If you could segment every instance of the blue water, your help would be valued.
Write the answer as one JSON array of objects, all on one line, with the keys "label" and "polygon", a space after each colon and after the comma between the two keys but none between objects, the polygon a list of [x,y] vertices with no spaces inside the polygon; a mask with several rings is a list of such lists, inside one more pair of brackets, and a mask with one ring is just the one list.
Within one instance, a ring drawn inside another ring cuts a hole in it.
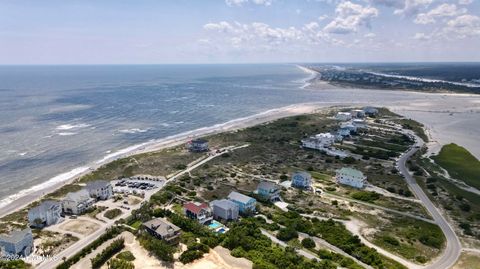
[{"label": "blue water", "polygon": [[308,100],[308,91],[299,89],[307,75],[294,65],[127,65],[123,66],[0,66],[0,200],[19,191],[46,181],[57,175],[100,159],[109,153],[140,143],[258,113],[273,108]]},{"label": "blue water", "polygon": [[[62,180],[63,176],[56,176],[79,167],[87,167],[109,154],[141,143],[256,114],[267,110],[297,103],[320,102],[326,106],[348,103],[383,106],[388,105],[401,107],[420,104],[411,114],[422,116],[425,122],[437,125],[451,121],[453,117],[462,124],[463,128],[453,128],[461,133],[451,136],[453,142],[466,145],[476,153],[480,152],[476,130],[466,131],[478,126],[477,114],[455,114],[438,123],[439,113],[427,117],[416,110],[454,110],[458,107],[478,107],[477,101],[470,97],[446,97],[442,95],[415,94],[398,91],[384,91],[349,89],[336,89],[328,86],[321,89],[302,87],[306,78],[310,76],[293,64],[273,65],[161,65],[89,66],[0,66],[0,209],[5,202],[5,198],[43,183]],[[456,142],[455,137],[463,138]]]},{"label": "blue water", "polygon": [[224,225],[222,225],[222,224],[214,220],[208,225],[210,229],[214,230]]}]

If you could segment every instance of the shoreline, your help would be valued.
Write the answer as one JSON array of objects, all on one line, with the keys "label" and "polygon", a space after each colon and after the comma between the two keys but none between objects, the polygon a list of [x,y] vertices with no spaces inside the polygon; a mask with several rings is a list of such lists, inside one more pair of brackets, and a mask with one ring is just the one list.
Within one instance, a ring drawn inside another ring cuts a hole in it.
[{"label": "shoreline", "polygon": [[93,161],[90,165],[77,167],[67,172],[57,175],[42,183],[38,184],[14,194],[8,196],[0,201],[0,219],[10,214],[23,209],[33,202],[40,200],[42,197],[57,190],[65,185],[70,184],[83,176],[88,174],[102,166],[118,159],[149,152],[154,152],[163,149],[176,146],[183,144],[196,137],[205,136],[225,132],[229,132],[250,127],[286,117],[305,114],[312,113],[321,109],[326,109],[330,105],[323,103],[316,102],[308,103],[296,104],[268,110],[263,112],[206,127],[203,127],[166,137],[153,140],[128,147],[106,155],[100,159]]}]

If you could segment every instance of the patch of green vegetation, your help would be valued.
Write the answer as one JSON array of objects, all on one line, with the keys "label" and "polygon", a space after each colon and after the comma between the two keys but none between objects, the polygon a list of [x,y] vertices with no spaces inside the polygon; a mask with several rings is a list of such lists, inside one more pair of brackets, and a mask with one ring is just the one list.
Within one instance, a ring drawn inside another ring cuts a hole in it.
[{"label": "patch of green vegetation", "polygon": [[124,248],[124,238],[120,238],[115,240],[101,252],[91,259],[91,264],[93,269],[99,268],[112,257],[122,249]]},{"label": "patch of green vegetation", "polygon": [[116,208],[112,209],[107,210],[104,214],[104,217],[111,219],[113,219],[117,217],[122,214],[122,211],[120,209]]},{"label": "patch of green vegetation", "polygon": [[293,248],[288,247],[284,249],[273,244],[269,238],[262,234],[259,228],[255,222],[250,220],[243,220],[239,223],[236,223],[226,235],[225,239],[222,244],[225,247],[231,250],[231,254],[236,257],[244,257],[252,261],[254,265],[253,268],[263,268],[267,269],[280,268],[296,268],[319,269],[331,269],[336,268],[335,264],[331,261],[325,260],[318,262],[310,260],[298,255]]},{"label": "patch of green vegetation", "polygon": [[137,230],[141,227],[142,223],[140,220],[137,220],[135,221],[131,224],[130,225],[131,227]]},{"label": "patch of green vegetation", "polygon": [[129,261],[124,260],[115,258],[111,259],[112,260],[107,261],[108,267],[108,269],[135,269],[135,267],[133,263]]},{"label": "patch of green vegetation", "polygon": [[128,261],[132,261],[135,260],[135,256],[129,251],[124,251],[120,253],[116,256],[119,259]]},{"label": "patch of green vegetation", "polygon": [[451,177],[463,181],[467,184],[480,190],[480,161],[473,156],[469,151],[462,147],[455,144],[447,144],[449,145],[444,145],[437,156],[433,157],[434,161],[448,171]]},{"label": "patch of green vegetation", "polygon": [[389,233],[379,232],[375,236],[373,243],[380,247],[385,249],[390,252],[395,253],[403,257],[412,261],[425,260],[425,262],[429,260],[426,256],[420,255],[418,249],[411,244],[406,243],[402,242],[395,237]]},{"label": "patch of green vegetation", "polygon": [[372,203],[379,199],[381,196],[381,195],[375,192],[367,191],[357,191],[353,193],[352,192],[351,197],[354,199],[366,202]]},{"label": "patch of green vegetation", "polygon": [[411,130],[424,141],[427,142],[429,141],[428,137],[425,132],[424,127],[422,124],[411,119],[398,119],[394,121],[402,125],[403,128]]},{"label": "patch of green vegetation", "polygon": [[31,268],[31,265],[26,263],[22,260],[12,260],[8,261],[0,260],[0,268],[5,269],[27,269]]}]

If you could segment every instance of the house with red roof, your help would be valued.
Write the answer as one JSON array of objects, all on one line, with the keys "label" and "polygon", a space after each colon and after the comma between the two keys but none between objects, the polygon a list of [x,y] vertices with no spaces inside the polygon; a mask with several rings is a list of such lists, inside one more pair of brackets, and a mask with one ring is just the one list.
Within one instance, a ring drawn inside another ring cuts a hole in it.
[{"label": "house with red roof", "polygon": [[208,204],[206,203],[193,202],[189,202],[185,204],[184,205],[184,212],[186,216],[192,219],[196,220],[201,224],[206,224],[213,220],[213,214],[212,210]]}]

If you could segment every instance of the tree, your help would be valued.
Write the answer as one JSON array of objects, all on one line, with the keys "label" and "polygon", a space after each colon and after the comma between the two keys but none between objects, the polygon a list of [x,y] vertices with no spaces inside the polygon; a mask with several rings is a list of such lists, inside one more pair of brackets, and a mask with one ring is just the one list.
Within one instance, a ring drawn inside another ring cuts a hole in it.
[{"label": "tree", "polygon": [[295,238],[298,238],[298,232],[294,229],[291,227],[287,227],[285,228],[281,228],[278,232],[276,236],[279,239],[283,241],[288,241]]},{"label": "tree", "polygon": [[307,237],[308,238],[304,238],[301,242],[302,246],[308,249],[315,248],[316,244],[315,243],[311,238]]}]

